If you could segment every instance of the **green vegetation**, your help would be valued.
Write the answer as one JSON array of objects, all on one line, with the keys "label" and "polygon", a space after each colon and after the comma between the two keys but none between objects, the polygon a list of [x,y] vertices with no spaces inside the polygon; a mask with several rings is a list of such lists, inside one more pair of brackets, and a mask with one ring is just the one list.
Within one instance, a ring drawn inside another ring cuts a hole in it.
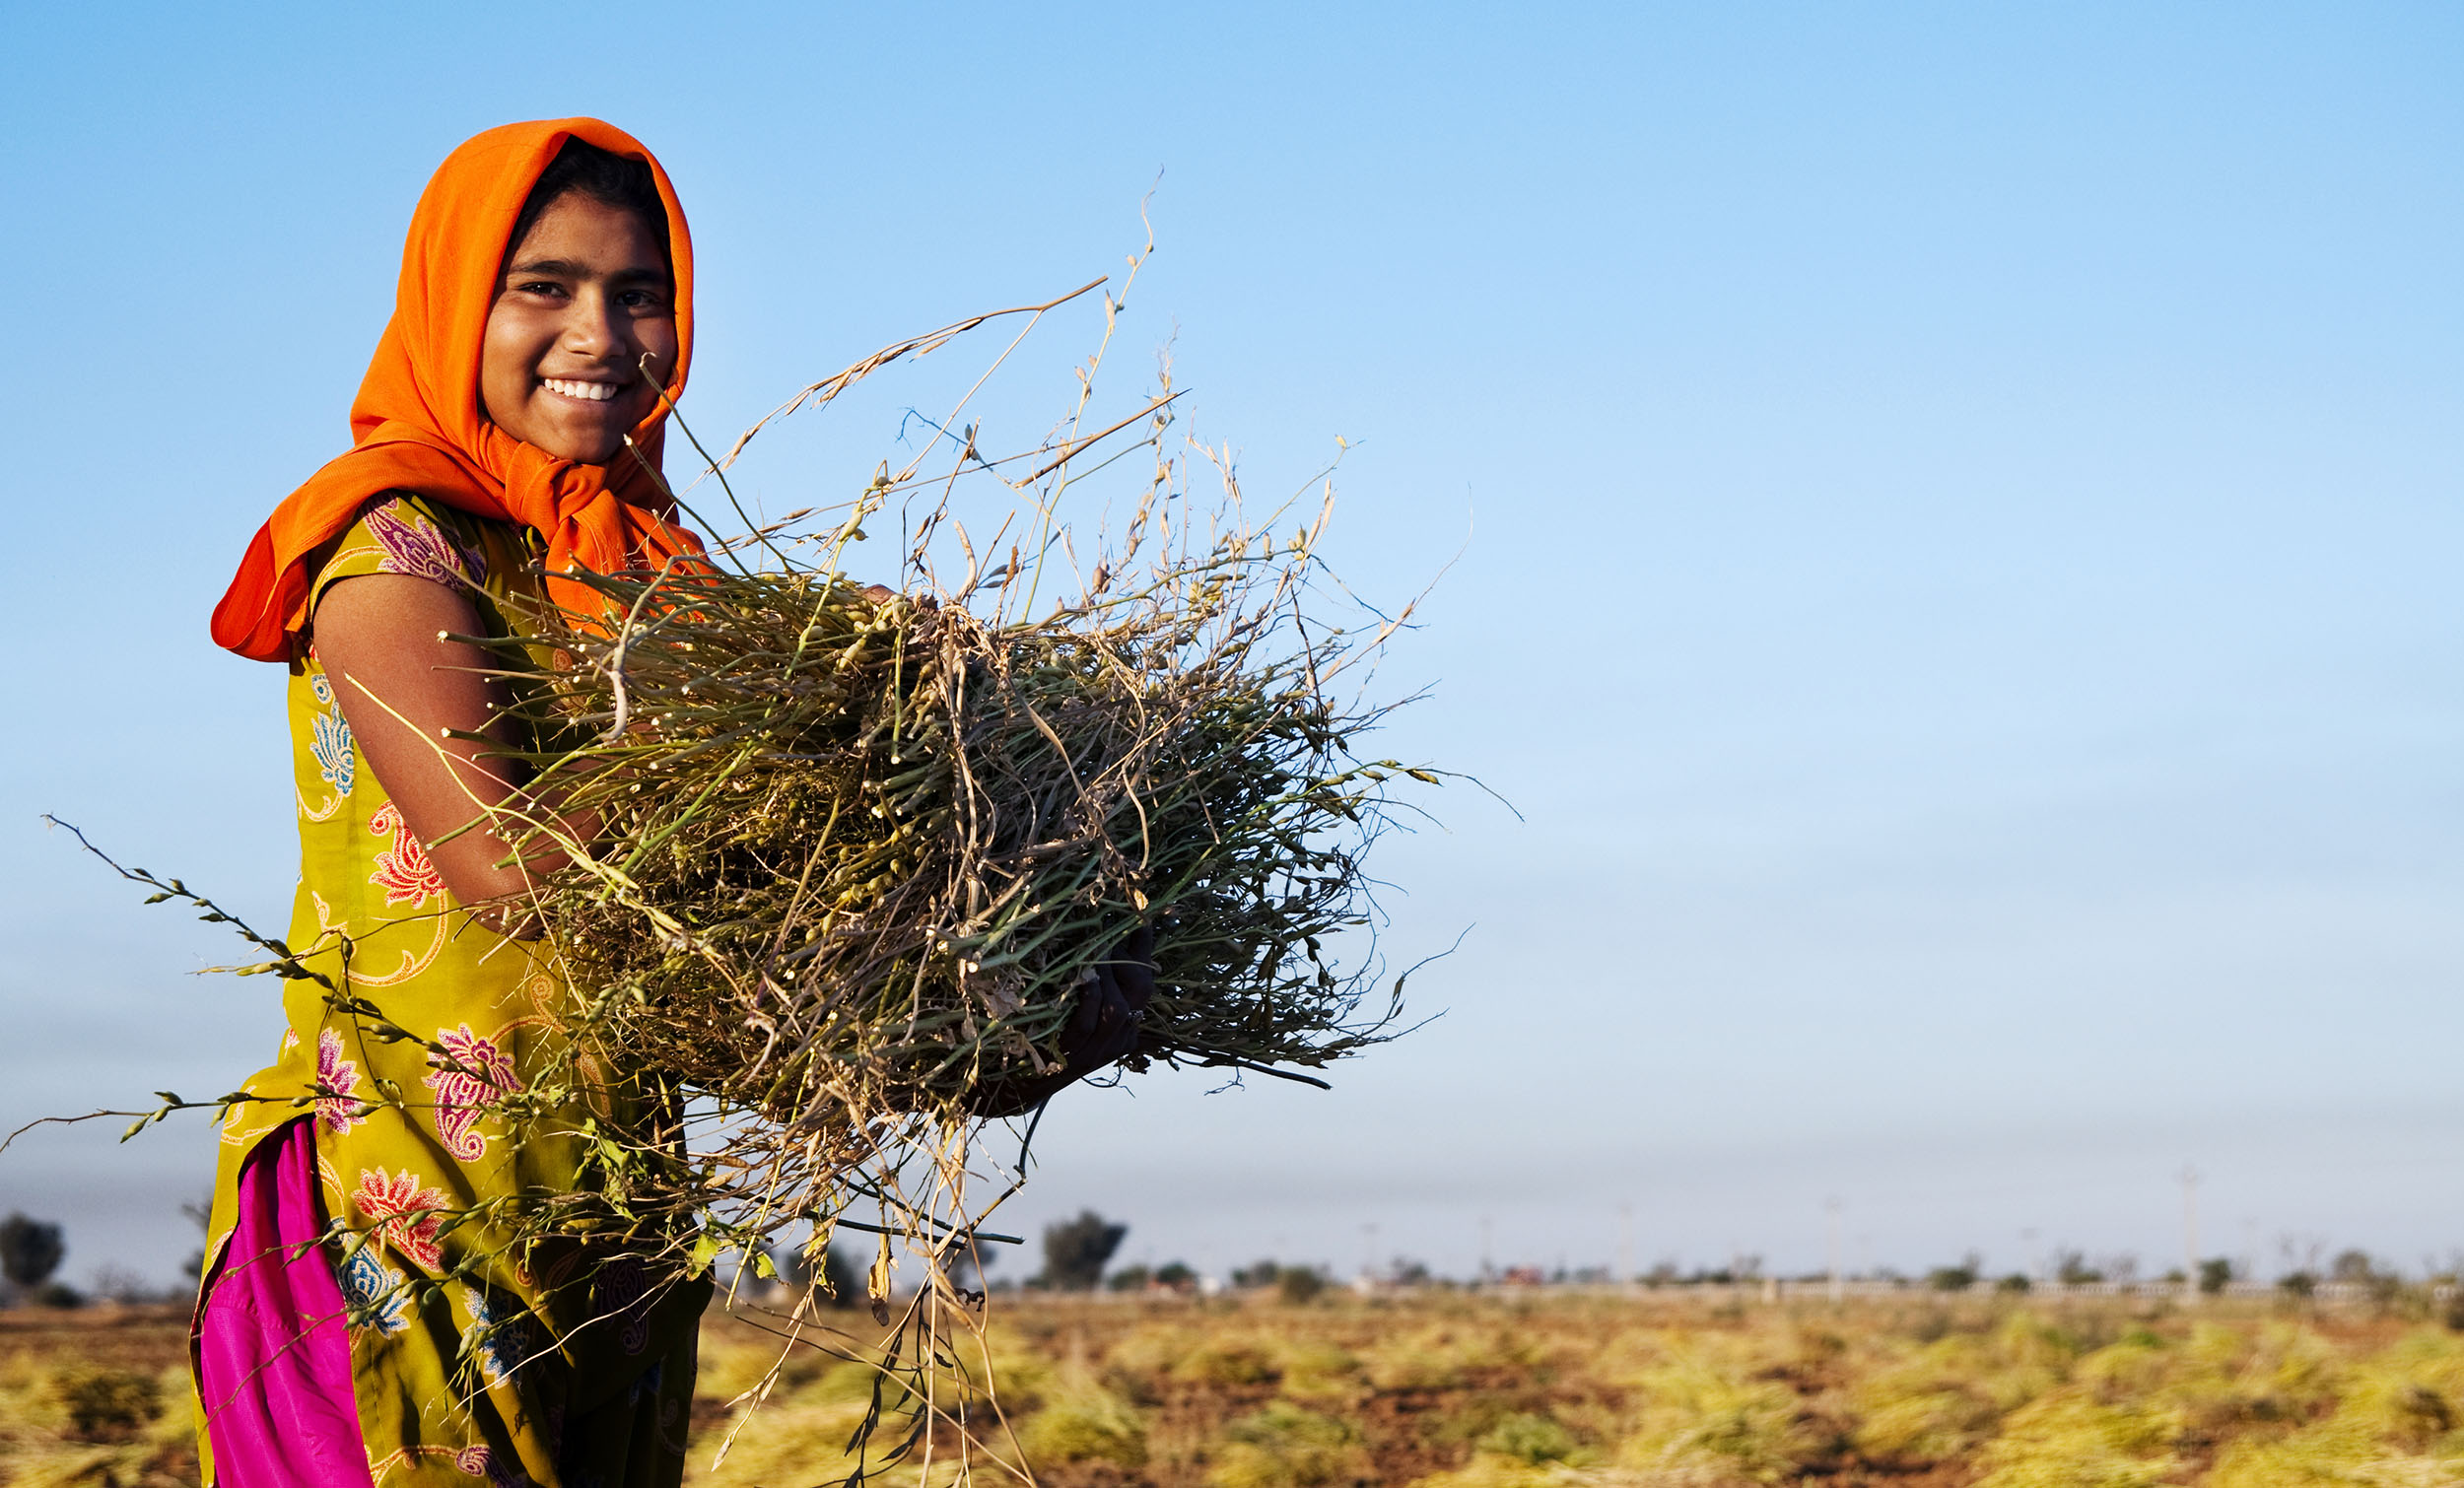
[{"label": "green vegetation", "polygon": [[[1708,1488],[1816,1482],[1842,1488],[2122,1488],[2126,1485],[2430,1484],[2464,1480],[2464,1339],[2410,1295],[2385,1308],[2323,1312],[2300,1300],[2061,1299],[1989,1287],[1909,1289],[1893,1300],[1743,1307],[1671,1294],[1428,1290],[1364,1297],[1331,1289],[1300,1308],[1279,1297],[1285,1267],[1261,1263],[1242,1298],[1004,1296],[993,1300],[989,1328],[1001,1401],[1039,1480],[1062,1488],[1244,1488],[1369,1483],[1434,1488],[1575,1488],[1583,1484]],[[713,1363],[763,1346],[750,1327],[721,1321],[706,1337]],[[755,1415],[743,1436],[772,1462],[798,1425]],[[834,1441],[801,1435],[815,1483],[837,1471]],[[698,1452],[696,1483],[766,1483],[731,1460],[714,1473]]]},{"label": "green vegetation", "polygon": [[[2464,1337],[2409,1295],[2384,1308],[2320,1310],[2301,1300],[2058,1300],[1976,1287],[1845,1305],[1719,1306],[1675,1294],[1428,1290],[1364,1298],[1336,1290],[1294,1308],[1264,1287],[1242,1299],[1044,1293],[995,1297],[987,1325],[995,1378],[960,1389],[981,1441],[1003,1459],[1023,1454],[1051,1488],[1252,1488],[1385,1484],[1429,1488],[1731,1488],[1818,1483],[1842,1488],[2088,1488],[2192,1484],[2221,1488],[2440,1484],[2464,1480]],[[0,1480],[16,1485],[193,1484],[181,1366],[184,1317],[172,1309],[0,1312]],[[792,1353],[758,1411],[732,1402],[780,1358],[779,1338],[750,1321],[715,1316],[706,1330],[690,1482],[712,1488],[820,1484],[847,1471],[841,1452],[871,1401],[872,1368],[810,1350]],[[953,1480],[956,1437],[937,1438],[929,1482]],[[839,1338],[859,1356],[872,1338]],[[986,1482],[1017,1480],[987,1464]]]}]

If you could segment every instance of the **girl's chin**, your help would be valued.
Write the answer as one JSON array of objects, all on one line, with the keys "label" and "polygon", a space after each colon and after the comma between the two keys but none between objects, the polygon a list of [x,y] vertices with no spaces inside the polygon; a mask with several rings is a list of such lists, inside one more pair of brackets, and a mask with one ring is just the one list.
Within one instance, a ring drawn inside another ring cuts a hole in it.
[{"label": "girl's chin", "polygon": [[586,427],[575,427],[571,422],[551,432],[550,440],[540,442],[540,447],[560,458],[586,464],[605,464],[622,451],[625,427],[592,420]]}]

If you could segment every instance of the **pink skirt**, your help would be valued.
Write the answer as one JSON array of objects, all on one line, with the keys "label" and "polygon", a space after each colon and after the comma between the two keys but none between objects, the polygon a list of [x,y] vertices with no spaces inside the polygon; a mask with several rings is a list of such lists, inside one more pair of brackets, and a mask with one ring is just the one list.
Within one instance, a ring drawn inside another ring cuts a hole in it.
[{"label": "pink skirt", "polygon": [[356,1404],[343,1295],[322,1243],[325,1230],[310,1120],[304,1117],[263,1138],[244,1159],[238,1185],[238,1218],[220,1263],[207,1282],[196,1337],[198,1381],[214,1461],[216,1488],[372,1488],[372,1476]]}]

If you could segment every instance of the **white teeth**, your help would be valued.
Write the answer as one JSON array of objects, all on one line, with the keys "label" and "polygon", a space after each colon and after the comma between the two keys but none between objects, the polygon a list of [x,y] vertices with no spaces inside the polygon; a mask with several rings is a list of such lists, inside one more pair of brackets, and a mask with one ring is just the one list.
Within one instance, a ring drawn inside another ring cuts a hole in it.
[{"label": "white teeth", "polygon": [[612,401],[618,390],[617,384],[555,378],[543,378],[543,385],[551,391],[567,396],[591,401]]}]

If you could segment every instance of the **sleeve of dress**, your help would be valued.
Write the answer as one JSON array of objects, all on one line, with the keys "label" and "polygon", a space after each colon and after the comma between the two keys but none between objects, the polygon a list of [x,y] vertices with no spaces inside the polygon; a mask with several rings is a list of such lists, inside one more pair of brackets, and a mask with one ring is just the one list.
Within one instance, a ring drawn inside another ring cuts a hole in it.
[{"label": "sleeve of dress", "polygon": [[478,597],[486,587],[486,560],[481,546],[465,530],[459,514],[414,494],[392,493],[371,500],[319,571],[310,591],[310,614],[330,584],[344,578],[376,574],[395,574],[427,578]]}]

